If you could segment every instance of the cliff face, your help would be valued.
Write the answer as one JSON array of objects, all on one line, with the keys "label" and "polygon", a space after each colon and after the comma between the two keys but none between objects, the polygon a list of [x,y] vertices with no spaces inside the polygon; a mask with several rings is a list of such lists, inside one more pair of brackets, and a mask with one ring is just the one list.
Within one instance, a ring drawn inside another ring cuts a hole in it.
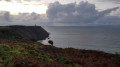
[{"label": "cliff face", "polygon": [[42,40],[48,37],[49,35],[49,33],[41,27],[39,26],[9,26],[7,27],[0,27],[0,37],[5,38],[3,37],[8,38],[6,37],[11,38],[12,37],[23,38],[35,40]]}]

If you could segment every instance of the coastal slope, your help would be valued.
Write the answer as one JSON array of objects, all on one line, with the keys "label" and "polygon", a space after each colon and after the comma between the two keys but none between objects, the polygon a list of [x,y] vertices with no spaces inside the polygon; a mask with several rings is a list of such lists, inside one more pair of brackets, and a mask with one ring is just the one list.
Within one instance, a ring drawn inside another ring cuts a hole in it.
[{"label": "coastal slope", "polygon": [[120,55],[118,54],[114,54],[106,53],[101,51],[91,50],[78,49],[70,48],[60,48],[53,46],[49,45],[45,45],[34,41],[34,40],[38,40],[43,39],[49,36],[49,32],[48,34],[43,28],[36,26],[3,26],[5,27],[0,27],[0,67],[120,67]]},{"label": "coastal slope", "polygon": [[90,50],[77,49],[71,48],[60,48],[53,46],[47,45],[49,46],[43,44],[32,41],[20,39],[0,39],[0,67],[120,67],[120,55],[116,54],[111,54],[100,51]]},{"label": "coastal slope", "polygon": [[38,40],[42,40],[48,37],[49,37],[49,33],[40,26],[3,26],[1,27],[0,28],[0,37],[3,38],[22,38],[29,39],[37,41]]}]

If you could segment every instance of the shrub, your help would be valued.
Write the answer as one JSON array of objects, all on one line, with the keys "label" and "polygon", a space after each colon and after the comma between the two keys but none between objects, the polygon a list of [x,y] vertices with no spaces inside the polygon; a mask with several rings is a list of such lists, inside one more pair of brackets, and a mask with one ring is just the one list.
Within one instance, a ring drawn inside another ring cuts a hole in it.
[{"label": "shrub", "polygon": [[59,57],[58,60],[60,63],[66,64],[67,63],[71,61],[67,58],[65,57],[64,57]]},{"label": "shrub", "polygon": [[33,38],[30,39],[30,40],[35,42],[37,41]]},{"label": "shrub", "polygon": [[12,67],[12,57],[10,53],[10,47],[9,46],[4,44],[0,44],[0,67]]},{"label": "shrub", "polygon": [[74,67],[84,67],[82,65],[76,64],[75,63]]}]

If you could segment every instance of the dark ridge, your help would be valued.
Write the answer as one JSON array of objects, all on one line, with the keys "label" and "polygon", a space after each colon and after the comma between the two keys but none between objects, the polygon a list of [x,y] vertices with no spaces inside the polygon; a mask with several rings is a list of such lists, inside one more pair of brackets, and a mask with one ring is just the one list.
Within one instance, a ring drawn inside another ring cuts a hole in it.
[{"label": "dark ridge", "polygon": [[40,26],[21,26],[16,25],[12,26],[0,26],[0,38],[21,38],[33,40],[33,41],[42,40],[48,37],[49,37],[49,33]]}]

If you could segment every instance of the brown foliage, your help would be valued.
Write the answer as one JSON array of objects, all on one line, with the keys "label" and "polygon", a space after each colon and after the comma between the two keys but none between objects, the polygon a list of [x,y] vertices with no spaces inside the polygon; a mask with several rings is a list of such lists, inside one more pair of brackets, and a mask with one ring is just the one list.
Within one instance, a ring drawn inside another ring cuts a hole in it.
[{"label": "brown foliage", "polygon": [[[18,45],[22,43],[27,44],[27,47],[25,44],[24,48],[29,51],[30,50],[34,50],[38,53],[40,53],[40,55],[35,54],[31,55],[32,54],[27,54],[22,56],[18,56],[14,55],[13,58],[13,66],[16,67],[21,67],[19,66],[26,67],[75,67],[76,64],[76,67],[120,67],[120,56],[118,55],[106,53],[100,51],[90,50],[86,50],[70,48],[64,48],[66,49],[59,48],[52,46],[46,46],[42,44],[34,42],[27,40],[11,39],[12,40],[4,39],[0,39],[0,44],[6,44],[12,47],[15,47],[16,43]],[[43,47],[38,50],[38,49],[39,48],[35,49],[36,45]],[[40,50],[42,51],[39,51]],[[41,58],[38,58],[39,57]]]}]

